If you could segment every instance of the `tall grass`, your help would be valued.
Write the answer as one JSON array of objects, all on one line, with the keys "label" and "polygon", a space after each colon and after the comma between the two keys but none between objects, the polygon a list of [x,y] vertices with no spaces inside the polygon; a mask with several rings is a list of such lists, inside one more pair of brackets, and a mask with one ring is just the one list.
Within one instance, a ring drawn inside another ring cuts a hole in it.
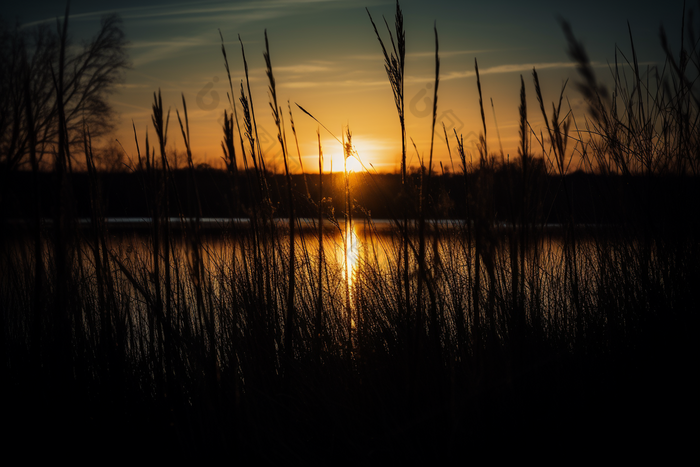
[{"label": "tall grass", "polygon": [[[367,12],[382,50],[385,61],[385,68],[392,90],[401,129],[401,171],[402,193],[404,200],[408,203],[406,140],[404,89],[405,57],[405,32],[403,26],[403,15],[397,0],[395,19],[395,29],[396,41],[385,19],[386,25],[393,51],[388,52],[368,9]],[[408,319],[411,290],[409,279],[409,269],[408,210],[404,208],[402,213],[403,221],[402,229],[404,234],[401,260],[403,277],[403,297],[406,318]]]},{"label": "tall grass", "polygon": [[[690,373],[696,283],[700,277],[697,218],[688,218],[686,208],[697,203],[697,105],[692,73],[697,73],[696,53],[684,50],[652,87],[644,85],[636,56],[628,64],[635,79],[626,84],[619,66],[614,69],[613,92],[603,92],[581,47],[567,26],[564,31],[584,79],[580,85],[592,108],[581,129],[564,106],[564,89],[548,115],[537,72],[533,69],[533,85],[547,134],[536,134],[529,119],[525,79],[521,78],[519,153],[516,162],[501,165],[489,150],[480,76],[475,62],[482,126],[478,154],[468,153],[461,135],[450,135],[461,163],[460,193],[453,193],[466,216],[455,223],[430,222],[437,212],[432,141],[428,162],[413,176],[407,172],[403,107],[405,33],[398,3],[391,56],[376,30],[402,128],[401,198],[388,208],[394,219],[389,232],[367,215],[361,229],[351,181],[376,175],[343,173],[345,204],[341,223],[324,194],[330,193],[319,135],[319,174],[304,173],[305,193],[300,193],[290,173],[285,124],[277,93],[266,33],[265,57],[272,112],[284,158],[286,205],[276,205],[259,140],[242,40],[240,44],[247,81],[236,100],[222,36],[222,50],[229,79],[231,112],[226,111],[223,140],[231,218],[250,217],[247,226],[233,220],[215,237],[203,233],[201,202],[192,152],[186,101],[176,113],[187,153],[190,193],[178,192],[167,149],[169,117],[159,93],[154,95],[152,118],[159,155],[146,134],[144,147],[135,135],[144,198],[149,208],[151,229],[144,233],[113,233],[106,222],[101,182],[86,127],[83,150],[90,183],[91,229],[81,229],[71,212],[69,146],[60,142],[56,149],[56,216],[52,224],[42,222],[39,206],[33,216],[33,231],[3,235],[0,275],[3,363],[10,397],[47,414],[73,420],[68,430],[50,429],[57,440],[87,439],[96,446],[115,446],[131,439],[132,429],[143,446],[178,454],[228,453],[234,461],[312,461],[341,453],[360,461],[427,458],[446,461],[454,454],[488,454],[501,443],[535,446],[540,435],[555,444],[584,446],[592,429],[612,433],[607,426],[589,427],[596,417],[611,419],[618,410],[631,417],[622,429],[631,436],[663,436],[653,424],[637,422],[657,409],[636,407],[642,397],[669,397],[657,380],[685,381],[677,372]],[[587,228],[577,220],[575,196],[591,188],[568,172],[573,154],[605,175],[599,225]],[[436,28],[436,67],[432,131],[436,122],[440,63]],[[659,190],[671,188],[671,205],[654,203]],[[342,140],[346,158],[355,153],[349,130]],[[547,223],[555,206],[564,225],[554,228]],[[496,198],[506,198],[506,213],[496,213]],[[294,212],[309,208],[314,219],[302,220]],[[410,208],[417,213],[417,228],[411,228]],[[566,202],[543,204],[559,197]]]}]

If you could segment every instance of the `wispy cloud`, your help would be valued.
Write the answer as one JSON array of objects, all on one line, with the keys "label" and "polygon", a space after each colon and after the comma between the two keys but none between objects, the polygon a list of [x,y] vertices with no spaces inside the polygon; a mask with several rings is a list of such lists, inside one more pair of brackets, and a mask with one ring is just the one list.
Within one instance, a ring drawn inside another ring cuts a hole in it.
[{"label": "wispy cloud", "polygon": [[118,84],[114,87],[117,89],[138,89],[148,88],[152,87],[144,83],[121,83],[123,84]]},{"label": "wispy cloud", "polygon": [[[271,15],[279,16],[280,12],[293,13],[296,8],[306,5],[319,5],[323,4],[341,6],[343,2],[336,0],[264,0],[260,1],[250,1],[232,4],[231,2],[213,1],[194,6],[188,3],[175,3],[164,5],[106,9],[97,11],[75,14],[71,13],[70,17],[72,21],[87,21],[97,19],[106,14],[116,13],[126,20],[157,20],[164,21],[170,18],[174,21],[179,22],[181,18],[190,21],[197,19],[201,20],[206,19],[219,20],[223,14],[229,13],[258,12],[253,16],[263,20]],[[56,18],[52,17],[24,24],[23,28],[46,22],[53,22]],[[263,14],[266,10],[269,14]],[[64,19],[61,15],[59,19]]]},{"label": "wispy cloud", "polygon": [[[487,53],[501,52],[507,49],[474,49],[470,50],[458,50],[440,51],[439,54],[441,58],[465,55],[471,55]],[[384,57],[380,52],[375,54],[364,54],[348,55],[346,59],[356,60],[379,61],[383,61]],[[413,59],[428,58],[432,59],[435,55],[435,51],[428,51],[424,52],[409,52],[405,54],[408,59]]]},{"label": "wispy cloud", "polygon": [[328,65],[316,64],[303,64],[287,66],[278,66],[274,67],[273,71],[278,72],[298,74],[302,74],[324,72],[332,70],[330,63]]},{"label": "wispy cloud", "polygon": [[142,41],[130,42],[126,47],[130,49],[147,49],[172,46],[179,47],[189,47],[203,45],[204,43],[208,43],[207,45],[219,43],[206,38],[200,37],[179,37],[170,40],[160,41]]},{"label": "wispy cloud", "polygon": [[[507,74],[507,73],[530,72],[534,69],[538,70],[555,69],[571,69],[577,66],[577,62],[541,62],[539,63],[507,64],[494,66],[486,68],[480,68],[480,75]],[[475,70],[464,70],[462,71],[453,71],[441,74],[440,81],[447,81],[456,79],[469,78],[476,76]],[[405,84],[413,84],[432,83],[434,80],[434,76],[409,76],[405,77]],[[595,68],[609,68],[608,64],[600,62],[592,62],[591,66]],[[648,64],[654,64],[652,61]]]},{"label": "wispy cloud", "polygon": [[[438,55],[442,58],[464,55],[472,55],[477,54],[498,52],[503,50],[487,49],[483,49],[481,50],[464,50],[444,51],[440,51]],[[409,58],[434,58],[435,54],[434,50],[429,52],[418,52],[408,53],[405,55]]]},{"label": "wispy cloud", "polygon": [[369,54],[349,55],[345,57],[345,58],[349,60],[356,60],[377,61],[382,61],[384,60],[384,56],[382,54],[378,53],[376,54]]},{"label": "wispy cloud", "polygon": [[[551,69],[558,69],[575,68],[577,64],[574,62],[550,62],[548,63],[506,64],[480,69],[480,75],[514,73],[533,70],[533,68],[538,70]],[[464,78],[474,77],[476,74],[474,70],[467,70],[463,71],[454,71],[440,76],[441,81]],[[414,78],[413,82],[432,82],[433,78]],[[592,63],[593,67],[599,67],[604,65],[596,63]]]},{"label": "wispy cloud", "polygon": [[279,84],[280,87],[296,89],[328,87],[342,87],[361,88],[382,86],[386,86],[386,80],[376,81],[345,80],[344,80],[338,81],[297,81],[287,82]]},{"label": "wispy cloud", "polygon": [[140,53],[134,54],[133,63],[134,66],[141,66],[161,60],[165,60],[180,54],[187,49],[203,46],[209,46],[212,44],[211,39],[208,34],[199,36],[185,37],[179,37],[172,40],[164,41],[146,41],[137,43],[131,46],[133,49],[142,50]]}]

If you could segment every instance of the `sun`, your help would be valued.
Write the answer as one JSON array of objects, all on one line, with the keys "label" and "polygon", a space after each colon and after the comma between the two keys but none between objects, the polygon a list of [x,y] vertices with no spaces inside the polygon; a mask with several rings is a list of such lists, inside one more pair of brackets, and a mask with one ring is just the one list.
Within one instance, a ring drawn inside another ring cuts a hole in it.
[{"label": "sun", "polygon": [[340,150],[336,153],[333,153],[326,157],[324,165],[324,170],[331,170],[334,172],[343,172],[345,167],[345,162],[347,163],[347,171],[349,172],[360,173],[365,171],[363,164],[356,156],[351,156],[345,161],[344,155]]},{"label": "sun", "polygon": [[347,158],[347,171],[350,172],[359,173],[364,171],[362,164],[358,158],[352,156]]}]

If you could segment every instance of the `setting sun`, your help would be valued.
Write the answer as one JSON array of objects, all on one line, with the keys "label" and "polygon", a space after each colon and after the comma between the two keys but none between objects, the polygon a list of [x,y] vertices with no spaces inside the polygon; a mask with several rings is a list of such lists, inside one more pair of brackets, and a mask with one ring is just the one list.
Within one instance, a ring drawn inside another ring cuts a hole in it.
[{"label": "setting sun", "polygon": [[340,152],[330,153],[330,160],[327,160],[324,169],[327,171],[342,172],[346,169],[349,174],[350,172],[359,173],[363,171],[362,163],[354,156],[349,156],[345,162],[344,155]]},{"label": "setting sun", "polygon": [[[377,159],[376,151],[372,150],[367,143],[352,141],[352,146],[351,155],[346,159],[341,143],[331,138],[329,138],[323,142],[324,164],[324,172],[342,172],[346,169],[348,173],[360,173],[366,171],[372,171],[376,170],[376,165],[373,161]],[[317,161],[314,167],[317,168]],[[318,156],[312,156],[314,159]],[[388,164],[379,164],[382,165],[390,165]]]}]

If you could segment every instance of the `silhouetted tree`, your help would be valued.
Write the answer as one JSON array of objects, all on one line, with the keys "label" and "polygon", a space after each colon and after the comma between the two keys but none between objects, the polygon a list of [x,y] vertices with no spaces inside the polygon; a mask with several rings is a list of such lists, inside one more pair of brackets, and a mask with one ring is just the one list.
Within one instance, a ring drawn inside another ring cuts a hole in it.
[{"label": "silhouetted tree", "polygon": [[[10,27],[0,19],[0,130],[0,170],[6,173],[23,166],[41,162],[45,155],[52,153],[59,139],[59,97],[63,104],[66,142],[72,146],[82,142],[84,123],[93,138],[103,135],[112,129],[114,124],[114,111],[107,100],[128,66],[125,37],[120,17],[114,14],[102,17],[100,31],[89,41],[84,42],[81,47],[73,47],[68,43],[62,43],[63,29],[67,27],[68,21],[59,22],[56,31],[45,23],[29,28],[21,28],[17,25]],[[62,90],[58,97],[58,88]]]}]

